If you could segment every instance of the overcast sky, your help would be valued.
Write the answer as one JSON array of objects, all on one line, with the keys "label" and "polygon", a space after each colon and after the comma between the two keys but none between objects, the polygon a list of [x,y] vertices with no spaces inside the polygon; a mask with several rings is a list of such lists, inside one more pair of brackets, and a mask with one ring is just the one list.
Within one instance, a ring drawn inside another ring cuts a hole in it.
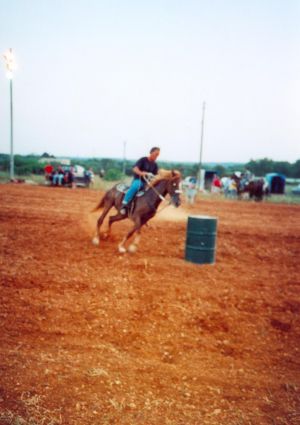
[{"label": "overcast sky", "polygon": [[[293,162],[300,158],[300,0],[181,0],[125,0],[0,0],[0,52],[12,46],[19,64],[13,80],[14,94],[14,138],[15,152],[22,154],[41,154],[46,151],[57,156],[122,157],[125,140],[127,158],[134,159],[147,154],[150,148],[157,145],[161,147],[160,160],[199,161],[200,151],[202,106],[206,102],[204,126],[203,162],[239,161],[244,162],[265,157]],[[0,152],[9,154],[9,86],[2,59],[0,78]]]}]

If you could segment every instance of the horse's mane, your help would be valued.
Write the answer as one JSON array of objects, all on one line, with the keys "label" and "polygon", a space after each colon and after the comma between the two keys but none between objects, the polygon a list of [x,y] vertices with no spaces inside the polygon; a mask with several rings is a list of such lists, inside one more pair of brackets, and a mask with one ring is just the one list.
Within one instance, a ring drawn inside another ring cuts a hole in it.
[{"label": "horse's mane", "polygon": [[162,180],[172,180],[181,179],[181,173],[177,170],[173,170],[159,169],[158,173],[148,186],[150,187],[155,186]]}]

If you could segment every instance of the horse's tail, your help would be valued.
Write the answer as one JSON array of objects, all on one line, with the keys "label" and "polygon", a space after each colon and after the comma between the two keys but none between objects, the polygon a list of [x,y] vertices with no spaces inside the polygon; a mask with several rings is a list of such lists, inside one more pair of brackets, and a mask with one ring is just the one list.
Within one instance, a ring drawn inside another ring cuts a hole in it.
[{"label": "horse's tail", "polygon": [[90,212],[95,212],[101,208],[102,208],[104,207],[105,195],[104,195],[97,206]]}]

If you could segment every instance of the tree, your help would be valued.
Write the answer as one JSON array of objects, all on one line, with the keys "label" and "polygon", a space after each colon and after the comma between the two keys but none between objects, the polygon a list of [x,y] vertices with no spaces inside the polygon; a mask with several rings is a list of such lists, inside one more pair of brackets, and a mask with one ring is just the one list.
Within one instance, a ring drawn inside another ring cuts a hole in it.
[{"label": "tree", "polygon": [[122,178],[122,172],[120,170],[113,168],[111,168],[107,170],[104,176],[104,180],[111,181],[121,180]]},{"label": "tree", "polygon": [[217,171],[218,176],[222,177],[223,176],[226,174],[226,169],[225,167],[221,165],[217,165],[215,168],[216,173]]},{"label": "tree", "polygon": [[296,178],[300,178],[300,159],[298,160],[292,165],[292,168],[291,173],[292,177]]},{"label": "tree", "polygon": [[276,171],[274,169],[274,171],[282,174],[286,176],[289,176],[292,170],[291,164],[288,162],[280,161],[282,162],[275,162],[274,164]]},{"label": "tree", "polygon": [[266,158],[262,159],[256,161],[251,159],[245,166],[245,168],[248,168],[251,172],[257,176],[263,176],[268,173],[274,172],[274,164],[273,160]]}]

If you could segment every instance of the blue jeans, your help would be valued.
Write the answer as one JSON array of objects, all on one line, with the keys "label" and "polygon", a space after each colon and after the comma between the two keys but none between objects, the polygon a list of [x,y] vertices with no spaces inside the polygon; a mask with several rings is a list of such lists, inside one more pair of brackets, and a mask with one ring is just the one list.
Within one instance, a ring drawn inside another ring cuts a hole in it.
[{"label": "blue jeans", "polygon": [[140,179],[133,179],[133,180],[130,187],[126,193],[122,203],[123,205],[127,205],[134,197],[138,191],[142,189],[144,186],[144,182]]},{"label": "blue jeans", "polygon": [[56,185],[58,182],[58,185],[62,185],[62,181],[64,176],[63,174],[55,174],[53,177],[52,183],[54,184],[52,185]]}]

